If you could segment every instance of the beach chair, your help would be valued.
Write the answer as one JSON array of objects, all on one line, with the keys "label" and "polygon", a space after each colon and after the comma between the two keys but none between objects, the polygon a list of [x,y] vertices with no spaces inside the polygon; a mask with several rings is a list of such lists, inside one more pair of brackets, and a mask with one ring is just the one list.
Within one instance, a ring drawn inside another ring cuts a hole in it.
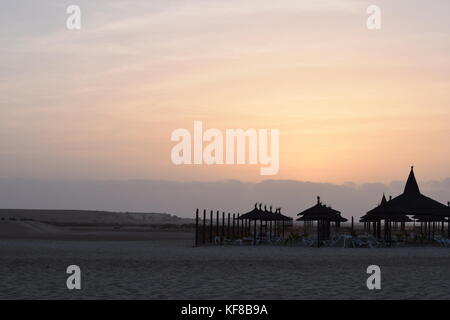
[{"label": "beach chair", "polygon": [[345,238],[341,235],[339,236],[335,236],[331,242],[329,246],[332,247],[336,247],[345,248]]},{"label": "beach chair", "polygon": [[282,244],[284,239],[280,236],[279,236],[275,238],[275,244]]},{"label": "beach chair", "polygon": [[225,245],[229,245],[233,243],[234,242],[230,239],[226,238],[223,239],[223,244]]},{"label": "beach chair", "polygon": [[242,240],[244,245],[252,245],[254,240],[253,237],[244,237]]},{"label": "beach chair", "polygon": [[446,238],[445,241],[446,247],[449,247],[450,245],[450,239]]},{"label": "beach chair", "polygon": [[314,240],[309,238],[303,238],[302,241],[304,245],[310,247],[314,245]]}]

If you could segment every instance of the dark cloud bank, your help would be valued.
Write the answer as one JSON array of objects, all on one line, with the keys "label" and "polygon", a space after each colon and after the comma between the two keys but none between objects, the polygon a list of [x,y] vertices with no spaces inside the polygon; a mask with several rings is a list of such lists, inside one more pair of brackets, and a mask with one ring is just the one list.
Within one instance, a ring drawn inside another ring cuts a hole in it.
[{"label": "dark cloud bank", "polygon": [[[235,180],[215,182],[180,182],[139,180],[123,181],[53,181],[31,180],[0,180],[0,208],[13,209],[65,209],[157,212],[175,214],[182,217],[193,217],[196,207],[231,212],[247,212],[256,201],[283,207],[284,213],[292,216],[315,203],[318,194],[324,202],[341,211],[345,217],[353,216],[358,217],[378,204],[383,194],[396,196],[403,191],[404,181],[395,181],[390,184],[372,183],[358,185],[350,183],[344,185],[282,180],[269,180],[256,183],[241,182]],[[450,177],[442,181],[431,181],[419,183],[423,193],[445,203],[450,200]]]}]

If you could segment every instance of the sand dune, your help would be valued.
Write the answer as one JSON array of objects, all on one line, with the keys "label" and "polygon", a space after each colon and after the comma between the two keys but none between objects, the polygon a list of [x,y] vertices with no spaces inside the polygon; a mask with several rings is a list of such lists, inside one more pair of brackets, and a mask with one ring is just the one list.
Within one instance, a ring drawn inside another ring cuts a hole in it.
[{"label": "sand dune", "polygon": [[173,215],[162,213],[117,212],[99,211],[67,210],[39,210],[17,209],[0,209],[0,219],[9,219],[24,220],[24,219],[63,225],[138,225],[173,224],[178,225],[194,223],[193,219],[180,218]]},{"label": "sand dune", "polygon": [[19,236],[23,235],[25,236],[30,235],[55,234],[60,234],[65,231],[57,227],[45,223],[34,221],[0,221],[0,236]]}]

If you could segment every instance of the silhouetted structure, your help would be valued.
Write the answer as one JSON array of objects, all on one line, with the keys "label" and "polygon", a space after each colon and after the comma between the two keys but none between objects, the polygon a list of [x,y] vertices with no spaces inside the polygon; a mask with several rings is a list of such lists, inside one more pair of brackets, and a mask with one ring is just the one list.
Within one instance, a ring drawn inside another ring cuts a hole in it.
[{"label": "silhouetted structure", "polygon": [[340,216],[340,212],[329,207],[321,203],[319,195],[318,197],[317,197],[317,204],[297,214],[300,218],[295,221],[304,221],[304,227],[306,232],[308,223],[316,221],[317,225],[317,242],[318,248],[321,244],[321,240],[330,240],[331,224],[333,221],[336,228],[339,228],[341,222],[347,221],[348,220]]},{"label": "silhouetted structure", "polygon": [[[445,223],[447,221],[447,232],[450,239],[450,202],[447,206],[422,194],[416,180],[413,167],[412,166],[402,194],[388,201],[384,194],[379,205],[365,214],[360,220],[364,225],[365,230],[371,232],[379,239],[383,239],[389,244],[393,241],[392,230],[399,230],[406,232],[405,224],[409,222],[419,222],[422,235],[429,239],[434,239],[436,232],[444,233]],[[218,244],[234,242],[242,243],[249,240],[254,244],[267,242],[272,243],[280,241],[284,238],[286,223],[292,224],[292,218],[282,215],[280,207],[274,211],[266,206],[256,203],[252,210],[242,215],[228,213],[226,221],[225,212],[222,213],[222,222],[220,222],[219,211],[216,211],[216,226],[213,220],[214,215],[211,209],[209,216],[209,222],[208,226],[206,210],[203,210],[203,220],[200,225],[199,208],[196,213],[196,220],[195,245],[204,244],[208,242]],[[317,204],[297,214],[299,218],[295,221],[303,221],[305,233],[308,228],[317,224],[317,243],[319,247],[324,240],[329,240],[332,226],[338,229],[341,223],[347,221],[340,212],[322,203],[317,196]],[[351,230],[354,235],[354,220],[352,216]],[[382,237],[382,225],[385,229]],[[407,216],[412,216],[413,220]]]},{"label": "silhouetted structure", "polygon": [[[444,222],[446,222],[445,217],[450,216],[450,208],[422,194],[416,180],[413,167],[412,166],[403,193],[394,199],[387,201],[384,195],[381,204],[375,208],[369,211],[366,215],[361,218],[361,222],[369,223],[373,223],[373,227],[374,235],[381,239],[381,221],[384,221],[384,239],[388,242],[392,242],[392,227],[397,225],[397,223],[401,223],[401,229],[405,230],[405,223],[413,221],[407,215],[413,216],[421,225],[421,230],[427,239],[433,239],[437,223],[441,223],[441,231],[443,230]],[[450,228],[448,231],[450,237]]]},{"label": "silhouetted structure", "polygon": [[219,219],[219,211],[216,212],[216,224],[214,228],[213,213],[212,209],[210,212],[209,226],[207,226],[206,217],[206,210],[203,211],[203,221],[201,227],[199,220],[199,208],[196,212],[196,219],[195,244],[197,247],[200,243],[200,239],[202,239],[201,244],[211,243],[220,244],[224,244],[236,241],[241,243],[250,239],[253,244],[263,243],[264,241],[269,242],[279,242],[284,239],[286,222],[292,223],[292,218],[286,216],[281,213],[281,208],[277,208],[274,213],[271,206],[268,211],[266,206],[262,209],[262,204],[255,204],[254,208],[249,212],[242,215],[238,214],[232,214],[228,213],[226,221],[225,216],[225,212],[222,213],[222,223]]},{"label": "silhouetted structure", "polygon": [[[255,204],[254,209],[251,211],[239,217],[240,220],[246,221],[250,226],[253,222],[253,240],[254,244],[260,243],[265,239],[271,241],[275,238],[281,237],[283,240],[285,232],[285,221],[292,221],[292,218],[286,216],[281,213],[281,208],[277,208],[274,213],[271,206],[269,211],[265,205],[263,211],[261,203],[258,209],[258,204]],[[257,225],[259,221],[259,234],[257,231]],[[281,235],[280,232],[280,225],[281,223]]]},{"label": "silhouetted structure", "polygon": [[393,226],[397,226],[398,223],[401,223],[401,228],[404,232],[406,222],[412,222],[412,220],[406,216],[406,212],[400,209],[389,206],[391,200],[387,201],[384,194],[383,195],[382,200],[379,206],[369,211],[368,211],[366,215],[362,217],[360,221],[365,223],[365,229],[370,231],[370,224],[373,223],[373,228],[372,228],[374,236],[381,239],[381,227],[382,221],[384,224],[384,240],[390,244],[392,240],[392,232]]}]

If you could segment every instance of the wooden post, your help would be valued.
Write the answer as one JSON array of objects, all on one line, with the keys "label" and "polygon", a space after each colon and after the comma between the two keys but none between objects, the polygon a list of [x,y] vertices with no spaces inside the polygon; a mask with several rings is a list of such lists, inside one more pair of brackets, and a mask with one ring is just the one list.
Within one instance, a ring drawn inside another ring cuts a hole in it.
[{"label": "wooden post", "polygon": [[381,220],[379,220],[378,223],[378,238],[381,239]]},{"label": "wooden post", "polygon": [[275,220],[273,226],[273,234],[276,239],[278,236],[279,231],[278,222],[279,221]]},{"label": "wooden post", "polygon": [[202,243],[205,244],[206,240],[206,211],[204,208],[203,215],[203,220],[202,241],[203,239]]},{"label": "wooden post", "polygon": [[242,227],[242,220],[241,222],[239,218],[240,216],[239,212],[237,215],[237,236],[239,239],[242,238],[242,233],[241,235]]},{"label": "wooden post", "polygon": [[230,213],[228,213],[227,230],[227,238],[230,239]]},{"label": "wooden post", "polygon": [[213,210],[211,210],[210,213],[210,243],[214,242],[213,241]]},{"label": "wooden post", "polygon": [[216,237],[219,237],[220,239],[219,226],[219,212],[217,209],[216,216]]},{"label": "wooden post", "polygon": [[354,232],[354,218],[352,215],[351,220],[351,231],[353,235]]},{"label": "wooden post", "polygon": [[319,249],[320,245],[320,221],[318,218],[317,223],[317,246]]},{"label": "wooden post", "polygon": [[199,215],[199,210],[197,207],[196,212],[196,217],[195,234],[195,245],[197,248],[198,244],[198,231]]},{"label": "wooden post", "polygon": [[260,219],[260,230],[259,237],[261,243],[262,241],[262,235],[263,221],[264,220]]},{"label": "wooden post", "polygon": [[449,216],[447,223],[447,227],[448,239],[450,239],[450,218]]},{"label": "wooden post", "polygon": [[222,212],[222,243],[225,237],[225,212]]},{"label": "wooden post", "polygon": [[272,240],[272,220],[270,220],[269,225],[269,238],[271,242]]},{"label": "wooden post", "polygon": [[233,214],[232,217],[232,238],[234,239],[236,234],[235,233],[235,214]]},{"label": "wooden post", "polygon": [[434,221],[432,221],[432,239],[436,238],[435,237],[435,230],[436,222]]}]

